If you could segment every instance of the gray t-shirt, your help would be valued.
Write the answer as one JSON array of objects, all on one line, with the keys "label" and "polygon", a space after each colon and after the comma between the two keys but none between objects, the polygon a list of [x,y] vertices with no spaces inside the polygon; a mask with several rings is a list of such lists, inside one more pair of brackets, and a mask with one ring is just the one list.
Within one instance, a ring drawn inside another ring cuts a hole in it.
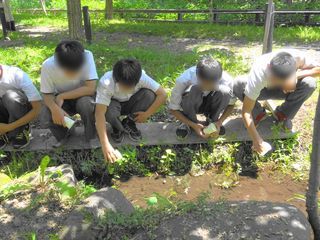
[{"label": "gray t-shirt", "polygon": [[138,83],[135,87],[132,92],[129,93],[120,91],[118,84],[114,81],[113,76],[113,72],[109,70],[100,80],[97,89],[96,103],[98,104],[102,104],[108,106],[110,105],[111,99],[114,99],[120,102],[124,102],[129,100],[133,95],[141,89],[144,88],[149,89],[155,92],[159,89],[160,85],[159,83],[158,83],[145,73],[145,71],[142,71],[142,75],[139,82]]},{"label": "gray t-shirt", "polygon": [[[192,86],[198,84],[198,80],[196,72],[196,66],[194,66],[188,69],[177,78],[175,86],[172,91],[169,105],[169,109],[182,111],[181,104],[183,94]],[[232,98],[231,97],[230,105],[234,105],[236,101],[236,97],[233,94],[233,79],[227,72],[223,72],[222,77],[219,82],[218,85],[219,90],[221,90],[225,92],[229,92]],[[211,91],[205,91],[203,92],[204,96],[208,95]]]},{"label": "gray t-shirt", "polygon": [[12,89],[13,90],[19,90],[25,93],[25,94],[30,102],[35,101],[41,101],[41,96],[39,92],[27,74],[19,68],[18,67],[2,65],[1,67],[2,69],[2,76],[0,79],[0,97],[2,97],[7,91],[8,90]]},{"label": "gray t-shirt", "polygon": [[252,100],[256,100],[259,96],[262,89],[269,87],[268,74],[269,76],[268,66],[273,58],[280,52],[285,52],[291,54],[295,58],[297,65],[297,69],[303,70],[304,69],[308,69],[320,66],[320,63],[316,61],[305,52],[299,50],[291,49],[285,49],[277,51],[271,53],[265,54],[257,58],[253,65],[251,70],[248,76],[248,81],[245,90],[245,95]]},{"label": "gray t-shirt", "polygon": [[65,92],[73,90],[83,86],[85,81],[92,80],[98,80],[98,77],[94,60],[93,54],[89,51],[85,49],[85,63],[83,67],[79,72],[78,76],[73,79],[68,78],[63,72],[61,68],[56,62],[54,56],[50,57],[43,63],[41,71],[41,83],[40,89],[42,93],[49,94],[56,94]]}]

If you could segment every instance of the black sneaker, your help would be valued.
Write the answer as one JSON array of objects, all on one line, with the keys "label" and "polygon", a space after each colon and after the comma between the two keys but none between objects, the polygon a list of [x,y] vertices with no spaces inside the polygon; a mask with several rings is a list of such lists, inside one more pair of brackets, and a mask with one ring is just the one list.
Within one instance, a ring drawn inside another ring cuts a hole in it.
[{"label": "black sneaker", "polygon": [[183,140],[185,139],[190,135],[191,131],[189,126],[183,123],[181,123],[178,127],[176,131],[176,135],[178,139]]},{"label": "black sneaker", "polygon": [[18,133],[12,141],[12,145],[14,149],[20,149],[24,148],[29,145],[30,141],[30,129],[29,124],[22,132]]},{"label": "black sneaker", "polygon": [[219,136],[224,136],[226,132],[226,130],[224,126],[221,126],[220,129]]},{"label": "black sneaker", "polygon": [[1,135],[0,138],[0,149],[4,149],[8,143],[9,141],[7,135]]},{"label": "black sneaker", "polygon": [[111,133],[111,137],[115,143],[121,143],[123,141],[124,137],[124,132],[122,131],[117,130],[119,129],[113,129],[113,132]]},{"label": "black sneaker", "polygon": [[143,138],[142,137],[140,130],[137,129],[136,124],[133,120],[128,117],[122,121],[123,126],[125,130],[129,135],[129,138],[133,141],[139,141]]}]

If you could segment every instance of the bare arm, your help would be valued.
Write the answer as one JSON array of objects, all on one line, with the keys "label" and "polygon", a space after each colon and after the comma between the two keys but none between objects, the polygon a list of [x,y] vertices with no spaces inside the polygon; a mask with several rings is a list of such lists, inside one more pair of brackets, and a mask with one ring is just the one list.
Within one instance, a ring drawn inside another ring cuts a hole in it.
[{"label": "bare arm", "polygon": [[58,125],[65,126],[64,117],[68,115],[56,102],[55,96],[52,94],[43,94],[43,97],[45,105],[48,107],[52,115],[52,119],[54,123]]},{"label": "bare arm", "polygon": [[106,160],[112,163],[116,161],[117,159],[114,149],[110,143],[108,138],[106,124],[106,120],[105,115],[107,111],[107,106],[101,104],[97,104],[96,107],[95,113],[96,125],[97,132],[99,137],[102,149],[105,159]]},{"label": "bare arm", "polygon": [[67,92],[62,93],[57,96],[57,100],[56,100],[58,104],[59,105],[61,106],[64,100],[72,99],[76,99],[85,96],[92,96],[95,94],[96,86],[96,82],[95,80],[91,80],[85,82],[84,86],[78,88]]},{"label": "bare arm", "polygon": [[150,117],[166,102],[167,95],[165,91],[161,86],[155,93],[156,94],[156,98],[155,100],[149,108],[144,112],[138,112],[134,114],[136,114],[135,121],[139,123],[145,122]]},{"label": "bare arm", "polygon": [[320,67],[314,67],[316,68],[301,70],[297,72],[297,77],[299,80],[304,78],[307,77],[316,77],[320,76]]},{"label": "bare arm", "polygon": [[218,121],[218,123],[221,127],[222,126],[224,122],[232,113],[234,109],[235,105],[228,105],[227,108],[226,108]]},{"label": "bare arm", "polygon": [[41,108],[41,101],[32,101],[31,104],[32,108],[29,112],[19,119],[14,122],[8,124],[8,131],[12,131],[15,129],[25,125],[29,123],[33,120],[39,115]]},{"label": "bare arm", "polygon": [[264,142],[257,130],[255,124],[254,125],[254,120],[252,115],[252,111],[255,105],[255,101],[245,96],[243,104],[242,113],[242,115],[245,127],[246,127],[251,138],[253,142],[253,148],[256,152],[260,153],[264,152]]}]

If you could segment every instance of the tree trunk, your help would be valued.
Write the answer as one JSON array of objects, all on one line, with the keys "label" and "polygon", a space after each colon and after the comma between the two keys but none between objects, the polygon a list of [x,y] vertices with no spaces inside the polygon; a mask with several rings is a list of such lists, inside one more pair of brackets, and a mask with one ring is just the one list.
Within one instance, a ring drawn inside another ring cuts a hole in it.
[{"label": "tree trunk", "polygon": [[105,5],[105,18],[109,20],[113,19],[113,0],[106,0]]},{"label": "tree trunk", "polygon": [[83,35],[82,22],[82,17],[81,4],[81,0],[67,0],[68,23],[69,29],[69,35],[71,39],[79,40],[83,39],[84,33]]},{"label": "tree trunk", "polygon": [[315,237],[314,239],[320,239],[320,225],[318,211],[318,196],[320,169],[320,151],[319,147],[320,143],[320,94],[319,96],[315,115],[312,147],[311,162],[308,189],[306,196],[306,205],[309,221],[313,229]]}]

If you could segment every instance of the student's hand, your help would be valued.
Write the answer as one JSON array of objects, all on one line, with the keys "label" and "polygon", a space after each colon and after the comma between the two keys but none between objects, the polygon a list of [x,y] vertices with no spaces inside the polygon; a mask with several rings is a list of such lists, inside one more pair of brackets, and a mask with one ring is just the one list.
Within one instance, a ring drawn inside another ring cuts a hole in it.
[{"label": "student's hand", "polygon": [[66,127],[65,124],[64,116],[68,116],[68,114],[61,108],[56,107],[58,108],[54,109],[51,113],[52,115],[52,119],[54,124]]},{"label": "student's hand", "polygon": [[115,152],[115,150],[111,144],[109,143],[108,143],[104,145],[103,146],[102,148],[105,160],[110,163],[113,163],[117,161],[117,156]]},{"label": "student's hand", "polygon": [[199,124],[194,124],[192,127],[194,131],[195,131],[197,135],[205,139],[209,138],[209,136],[205,135],[203,131],[203,130],[205,127],[201,124],[197,123]]},{"label": "student's hand", "polygon": [[269,144],[267,143],[262,140],[258,141],[253,141],[253,144],[252,149],[259,154],[265,153],[266,151],[266,146]]},{"label": "student's hand", "polygon": [[61,108],[64,102],[64,99],[62,95],[60,93],[58,96],[57,94],[55,101],[57,105]]},{"label": "student's hand", "polygon": [[3,135],[7,133],[8,132],[12,131],[13,129],[12,130],[9,124],[1,123],[0,124],[0,135]]},{"label": "student's hand", "polygon": [[135,117],[134,121],[138,123],[142,123],[146,122],[149,117],[150,117],[148,113],[146,112],[137,112],[135,113]]}]

